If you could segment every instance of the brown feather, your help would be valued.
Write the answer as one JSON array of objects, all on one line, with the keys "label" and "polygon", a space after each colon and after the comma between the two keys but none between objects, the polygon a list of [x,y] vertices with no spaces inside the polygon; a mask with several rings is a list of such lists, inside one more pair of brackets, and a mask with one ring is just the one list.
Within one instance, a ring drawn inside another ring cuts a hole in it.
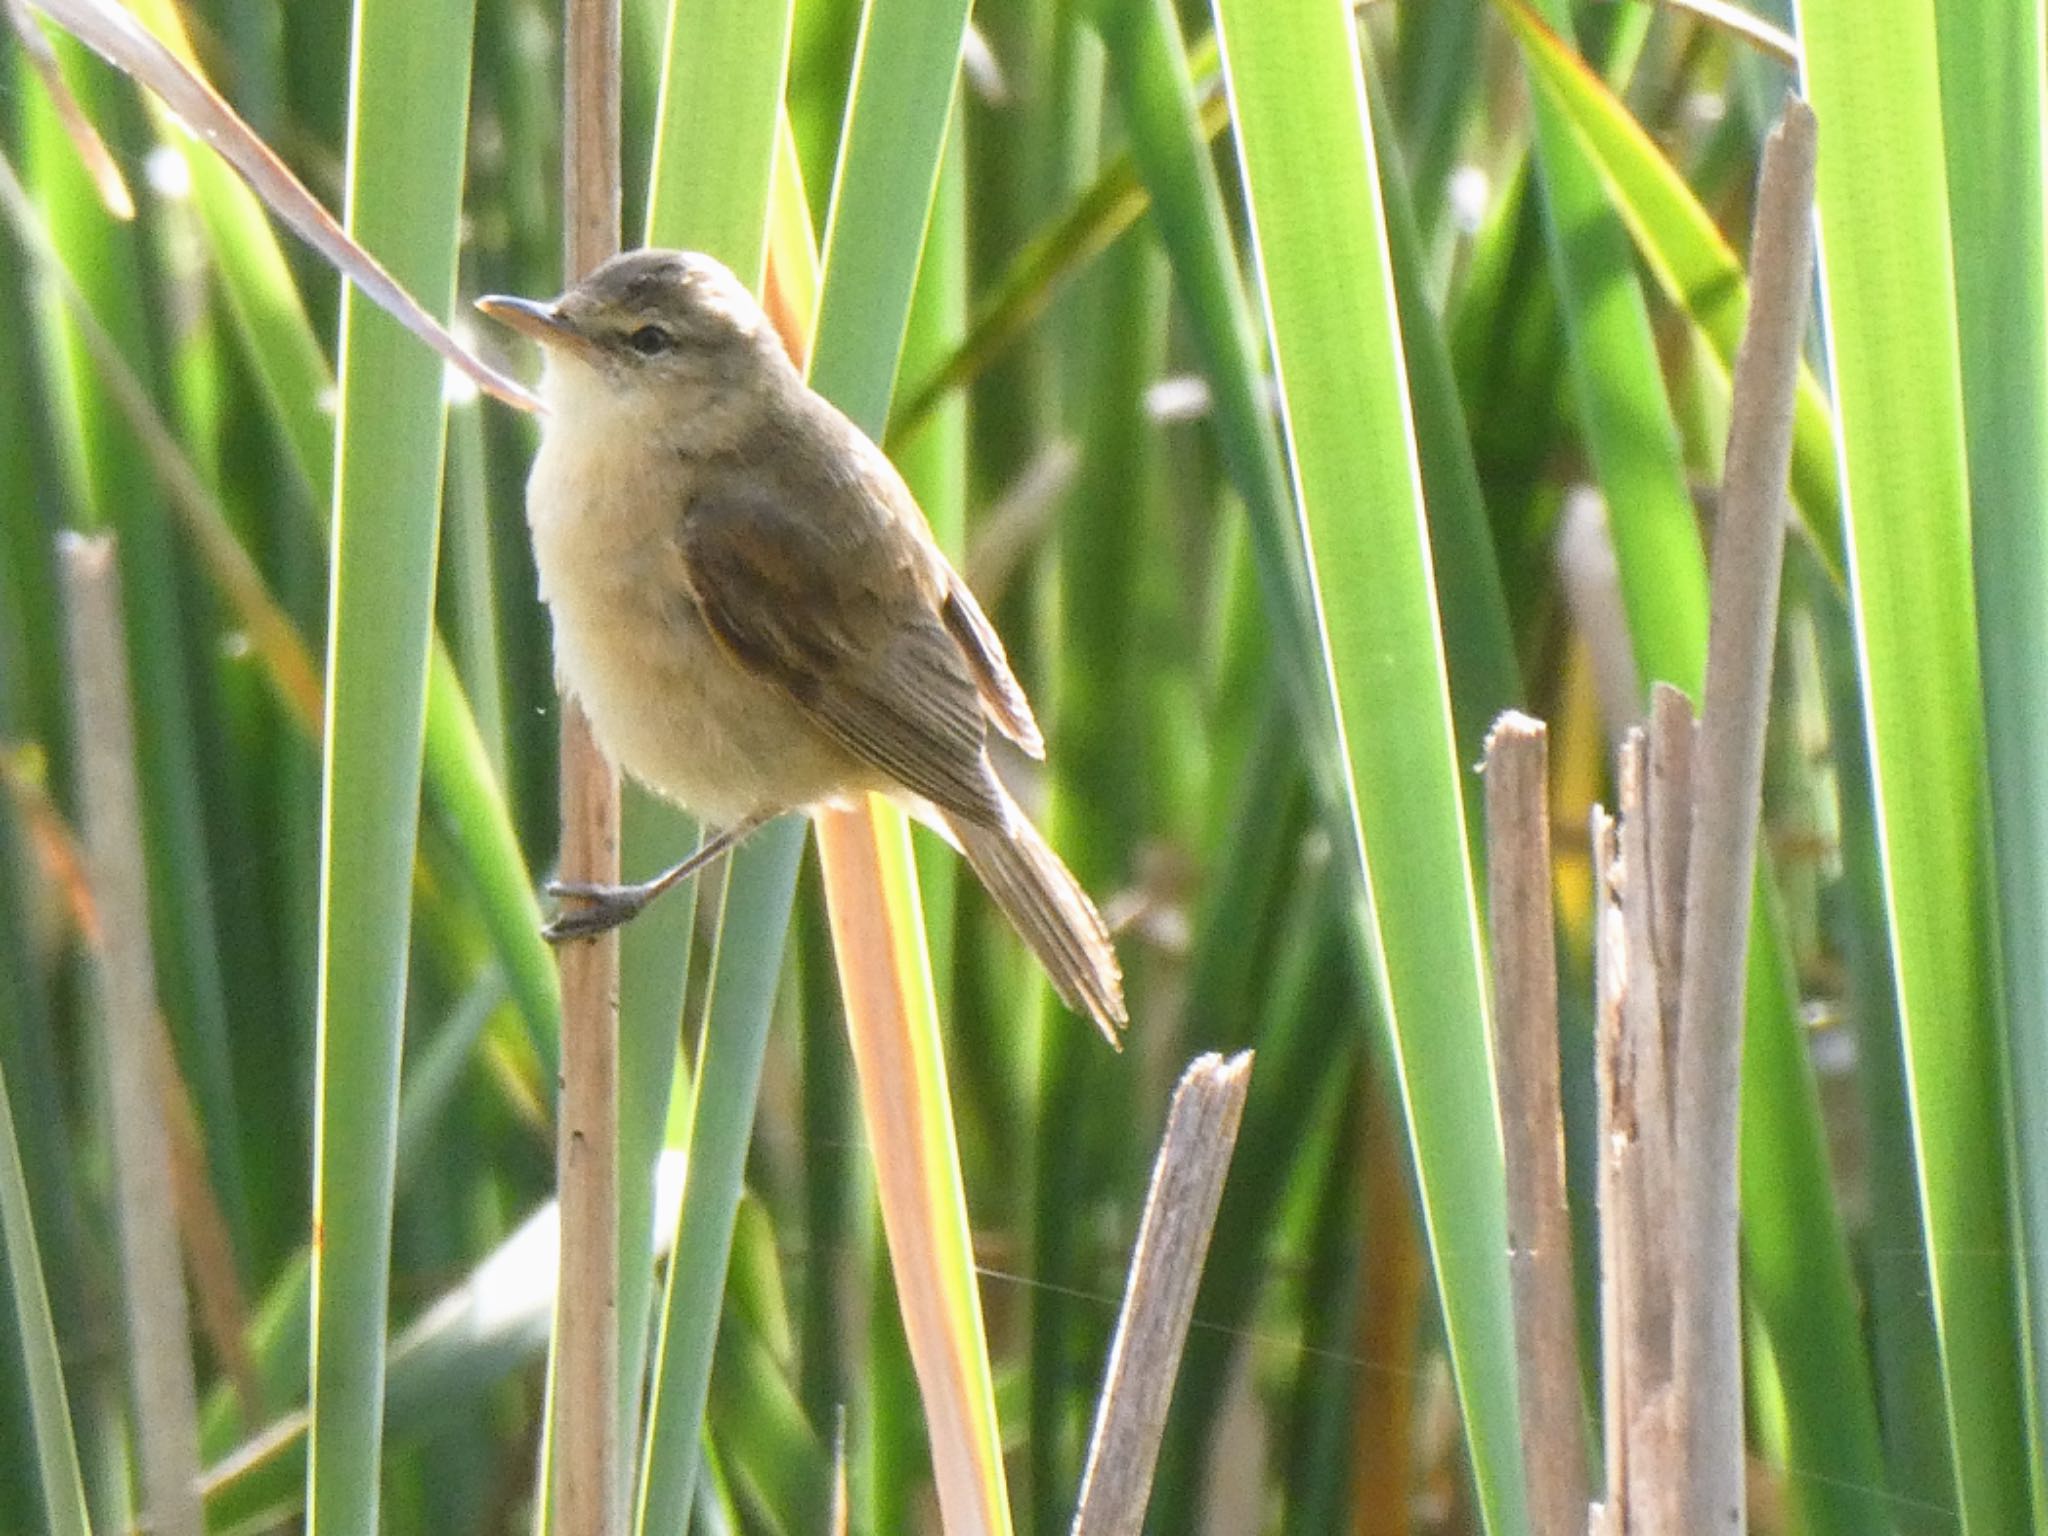
[{"label": "brown feather", "polygon": [[1014,812],[1008,830],[948,818],[954,837],[984,886],[1040,962],[1064,1004],[1092,1019],[1112,1045],[1120,1047],[1118,1030],[1128,1019],[1118,962],[1106,926],[1093,902],[1021,812]]},{"label": "brown feather", "polygon": [[842,748],[948,812],[1002,827],[1008,813],[987,756],[982,698],[962,649],[903,567],[922,553],[894,521],[799,514],[774,493],[716,475],[704,477],[683,515],[679,543],[691,592],[711,633],[741,666],[781,687],[815,724]]},{"label": "brown feather", "polygon": [[941,617],[970,664],[983,703],[992,721],[1021,749],[1036,760],[1045,758],[1045,743],[1026,696],[1010,668],[1002,642],[958,572],[947,569],[948,586]]}]

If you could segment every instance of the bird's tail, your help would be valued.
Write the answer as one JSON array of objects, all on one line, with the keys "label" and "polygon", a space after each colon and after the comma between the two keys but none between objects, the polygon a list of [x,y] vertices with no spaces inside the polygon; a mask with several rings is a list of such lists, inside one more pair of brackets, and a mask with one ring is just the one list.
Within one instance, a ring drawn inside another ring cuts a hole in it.
[{"label": "bird's tail", "polygon": [[1073,876],[1022,813],[1013,804],[1007,831],[951,815],[945,818],[956,841],[982,883],[1042,965],[1066,1006],[1093,1019],[1113,1046],[1121,1047],[1117,1031],[1128,1019],[1118,962],[1101,914]]}]

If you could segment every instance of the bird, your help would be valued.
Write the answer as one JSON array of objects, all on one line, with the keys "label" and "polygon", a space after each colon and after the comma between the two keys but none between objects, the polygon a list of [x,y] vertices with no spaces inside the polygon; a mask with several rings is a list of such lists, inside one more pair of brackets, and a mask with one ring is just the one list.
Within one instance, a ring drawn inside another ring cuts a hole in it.
[{"label": "bird", "polygon": [[726,266],[704,253],[648,248],[613,256],[551,301],[489,294],[476,307],[538,343],[543,354],[541,441],[528,478],[526,514],[561,685],[580,702],[601,749],[625,772],[719,831],[682,863],[641,884],[549,883],[564,910],[545,932],[558,944],[611,930],[777,815],[847,806],[869,792],[889,797],[955,845],[1042,967],[1062,1001],[1116,1043],[1128,1017],[1118,960],[1102,915],[999,777],[989,750],[992,731],[1039,759],[1046,742],[993,624],[935,541],[911,491],[881,448],[801,376],[756,298]]}]

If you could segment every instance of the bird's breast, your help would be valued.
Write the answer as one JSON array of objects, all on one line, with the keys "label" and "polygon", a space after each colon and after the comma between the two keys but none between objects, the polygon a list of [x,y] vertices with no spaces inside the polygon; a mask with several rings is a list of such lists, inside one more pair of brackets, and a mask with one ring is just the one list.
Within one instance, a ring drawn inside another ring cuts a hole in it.
[{"label": "bird's breast", "polygon": [[860,771],[777,687],[744,670],[708,632],[688,588],[677,532],[692,487],[688,463],[665,450],[651,432],[565,430],[557,419],[545,437],[529,483],[528,510],[541,594],[552,615],[558,679],[582,703],[600,745],[622,769],[713,825],[731,825],[753,814],[805,807],[863,787]]}]

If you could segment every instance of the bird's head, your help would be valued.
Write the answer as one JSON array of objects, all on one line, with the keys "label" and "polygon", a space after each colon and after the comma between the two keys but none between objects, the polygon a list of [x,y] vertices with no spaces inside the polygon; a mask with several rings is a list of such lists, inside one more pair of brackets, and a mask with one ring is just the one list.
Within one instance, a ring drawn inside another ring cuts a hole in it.
[{"label": "bird's head", "polygon": [[719,405],[730,392],[755,389],[765,373],[789,369],[779,340],[762,309],[734,274],[714,258],[695,252],[643,249],[610,258],[551,302],[491,294],[476,301],[480,311],[535,339],[543,348],[549,363],[543,392],[555,414],[589,405],[613,408],[637,405],[691,414]]}]

